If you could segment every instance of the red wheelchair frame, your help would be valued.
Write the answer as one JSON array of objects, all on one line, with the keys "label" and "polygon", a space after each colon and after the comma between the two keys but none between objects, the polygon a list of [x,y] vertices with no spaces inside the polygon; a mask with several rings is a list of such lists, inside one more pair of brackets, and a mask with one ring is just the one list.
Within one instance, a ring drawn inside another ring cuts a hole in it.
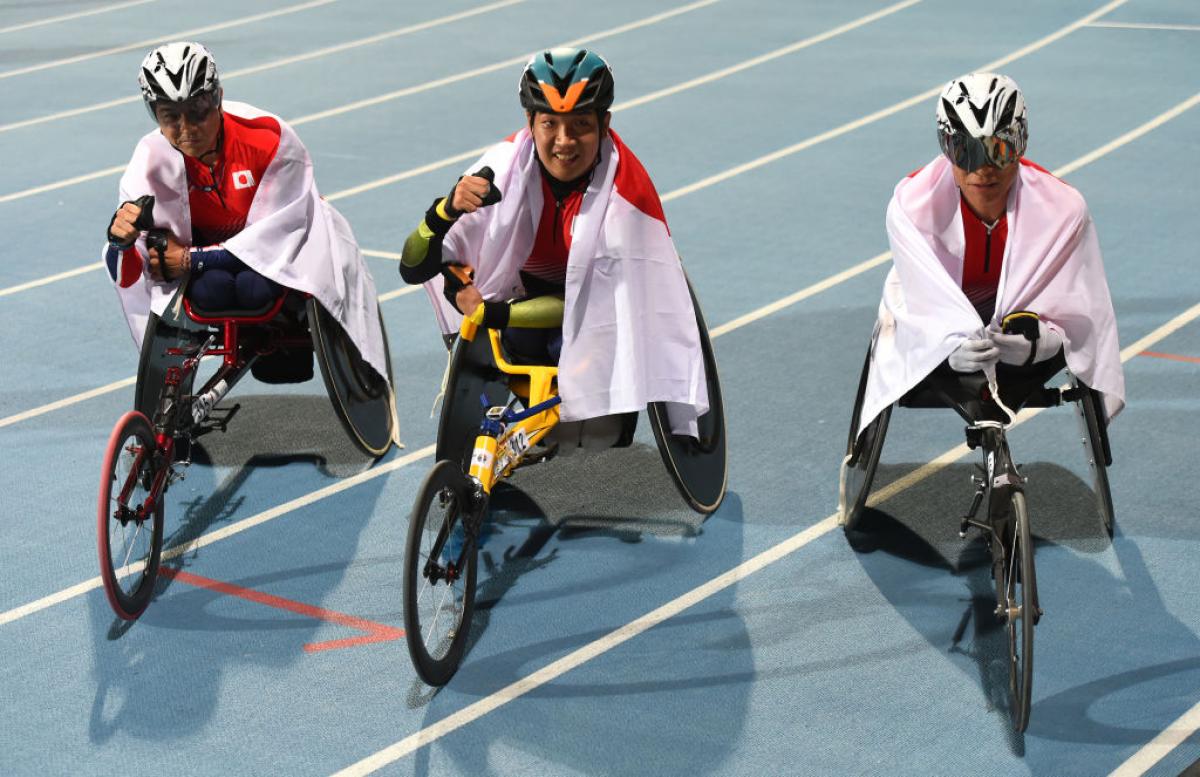
[{"label": "red wheelchair frame", "polygon": [[[192,305],[181,289],[161,318],[152,315],[146,330],[133,410],[120,417],[111,435],[104,460],[98,503],[98,545],[102,580],[111,607],[121,619],[135,620],[145,609],[153,595],[162,552],[164,500],[171,483],[184,477],[183,469],[191,464],[191,445],[198,436],[215,429],[225,430],[238,405],[218,414],[216,406],[258,358],[283,349],[310,348],[317,352],[326,386],[340,420],[360,449],[377,458],[389,449],[394,433],[395,414],[390,371],[386,379],[361,367],[361,358],[346,334],[311,295],[287,289],[266,309],[225,314],[203,311]],[[220,356],[221,364],[198,392],[191,390],[201,359]],[[294,296],[304,300],[305,317],[286,321],[285,307]],[[376,381],[365,387],[360,376],[368,371]],[[256,337],[247,337],[246,328],[260,330]],[[296,333],[307,318],[307,333]]]}]

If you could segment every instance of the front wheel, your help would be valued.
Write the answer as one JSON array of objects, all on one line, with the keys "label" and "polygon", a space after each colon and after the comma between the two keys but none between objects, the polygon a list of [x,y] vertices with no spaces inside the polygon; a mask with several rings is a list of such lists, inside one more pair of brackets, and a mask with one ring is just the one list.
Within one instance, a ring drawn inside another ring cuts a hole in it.
[{"label": "front wheel", "polygon": [[1028,726],[1032,685],[1034,627],[1038,618],[1034,556],[1029,519],[1024,495],[1020,490],[1013,490],[1010,497],[1010,520],[1005,532],[1002,572],[997,582],[999,596],[998,613],[1006,623],[1009,653],[1011,715],[1016,732],[1024,732]]},{"label": "front wheel", "polygon": [[422,680],[433,687],[447,684],[457,669],[465,650],[474,603],[477,572],[476,531],[466,525],[471,519],[471,483],[456,462],[444,460],[438,462],[428,474],[414,504],[409,525],[404,567],[404,618],[407,644],[414,667]]},{"label": "front wheel", "polygon": [[135,620],[147,606],[153,594],[159,566],[163,537],[163,488],[155,488],[162,462],[156,454],[156,444],[153,430],[146,416],[137,411],[129,411],[117,423],[110,437],[104,461],[98,501],[98,539],[100,566],[105,590],[112,609],[122,619]]}]

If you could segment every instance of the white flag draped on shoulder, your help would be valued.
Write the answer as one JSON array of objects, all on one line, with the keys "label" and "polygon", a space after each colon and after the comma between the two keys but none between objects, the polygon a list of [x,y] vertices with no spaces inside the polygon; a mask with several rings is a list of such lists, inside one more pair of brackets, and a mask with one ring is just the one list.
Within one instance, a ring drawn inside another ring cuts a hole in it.
[{"label": "white flag draped on shoulder", "polygon": [[1023,310],[1035,312],[1062,333],[1067,367],[1086,384],[1102,393],[1110,419],[1124,407],[1125,394],[1116,323],[1096,232],[1083,197],[1073,187],[1023,159],[1007,203],[1008,234],[993,319],[984,323],[960,287],[965,243],[958,190],[950,162],[941,156],[897,185],[888,207],[886,225],[894,262],[885,282],[872,351],[871,366],[859,430],[921,381],[967,339],[980,339],[989,327],[996,332],[1007,313]]},{"label": "white flag draped on shoulder", "polygon": [[[564,422],[644,409],[648,402],[672,402],[670,417],[674,432],[694,431],[696,418],[709,410],[703,362],[695,314],[680,261],[667,228],[660,201],[645,169],[614,132],[601,142],[600,159],[573,225],[565,284],[564,339],[558,374]],[[443,260],[475,267],[475,285],[486,300],[512,300],[525,294],[519,274],[533,247],[544,201],[531,131],[523,129],[490,149],[465,172],[472,174],[484,166],[491,167],[503,198],[498,204],[462,216],[449,231],[443,243]],[[462,316],[443,298],[441,275],[425,284],[443,334],[456,332]]]},{"label": "white flag draped on shoulder", "polygon": [[[244,229],[222,245],[250,268],[280,285],[313,295],[349,335],[367,362],[384,378],[388,376],[375,285],[348,224],[338,211],[321,198],[314,181],[311,158],[295,132],[280,118],[243,103],[223,101],[224,112],[246,120],[271,119],[279,125],[280,143],[257,188]],[[120,182],[120,202],[154,194],[156,226],[168,228],[182,243],[190,243],[192,233],[184,157],[156,129],[142,137]],[[151,279],[146,268],[125,286],[119,272],[114,280],[134,342],[140,347],[149,313],[161,314],[178,288],[179,281],[159,283]],[[138,248],[145,256],[144,240],[139,240]],[[107,251],[107,244],[102,249],[102,260]]]}]

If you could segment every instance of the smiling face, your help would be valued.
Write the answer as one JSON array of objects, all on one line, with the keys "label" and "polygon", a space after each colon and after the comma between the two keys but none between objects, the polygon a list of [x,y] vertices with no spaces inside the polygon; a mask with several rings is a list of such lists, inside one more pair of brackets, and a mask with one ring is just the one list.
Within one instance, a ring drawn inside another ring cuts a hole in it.
[{"label": "smiling face", "polygon": [[221,124],[220,95],[203,94],[182,103],[158,102],[154,104],[155,116],[162,133],[171,144],[187,155],[198,158],[215,149]]},{"label": "smiling face", "polygon": [[970,172],[957,166],[953,166],[954,179],[968,205],[976,215],[987,222],[993,222],[1003,216],[1006,210],[1008,196],[1019,169],[1019,163],[1012,163],[1001,169],[989,164]]},{"label": "smiling face", "polygon": [[561,181],[571,181],[587,173],[595,163],[603,135],[607,132],[610,114],[605,113],[602,120],[595,112],[588,111],[568,114],[538,113],[531,115],[531,129],[539,158],[547,171],[555,178]]}]

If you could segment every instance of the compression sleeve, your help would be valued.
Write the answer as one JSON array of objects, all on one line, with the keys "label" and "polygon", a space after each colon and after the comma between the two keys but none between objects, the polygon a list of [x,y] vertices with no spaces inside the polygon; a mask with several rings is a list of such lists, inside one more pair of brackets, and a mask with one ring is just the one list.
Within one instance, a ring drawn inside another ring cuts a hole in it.
[{"label": "compression sleeve", "polygon": [[208,270],[217,269],[237,272],[247,267],[231,252],[220,245],[190,248],[191,273],[200,274]]},{"label": "compression sleeve", "polygon": [[422,284],[437,275],[442,269],[442,243],[445,236],[455,221],[446,211],[446,197],[435,200],[416,229],[407,239],[404,245],[399,271],[404,281],[410,284]]},{"label": "compression sleeve", "polygon": [[523,328],[553,328],[562,326],[565,305],[563,296],[547,295],[528,299],[510,304],[507,326]]}]

